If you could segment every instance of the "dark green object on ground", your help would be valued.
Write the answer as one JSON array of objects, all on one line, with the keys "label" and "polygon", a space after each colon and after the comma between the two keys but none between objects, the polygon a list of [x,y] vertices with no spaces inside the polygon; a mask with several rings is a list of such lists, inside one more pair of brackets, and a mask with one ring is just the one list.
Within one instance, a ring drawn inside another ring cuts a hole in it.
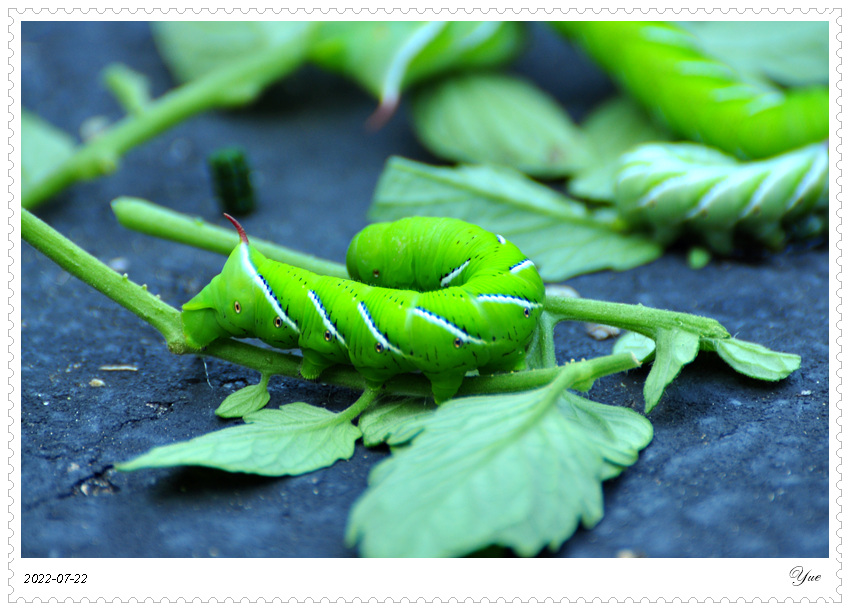
[{"label": "dark green object on ground", "polygon": [[253,212],[256,205],[249,167],[242,149],[233,147],[216,150],[208,157],[208,161],[217,197],[223,211],[234,216],[244,216]]}]

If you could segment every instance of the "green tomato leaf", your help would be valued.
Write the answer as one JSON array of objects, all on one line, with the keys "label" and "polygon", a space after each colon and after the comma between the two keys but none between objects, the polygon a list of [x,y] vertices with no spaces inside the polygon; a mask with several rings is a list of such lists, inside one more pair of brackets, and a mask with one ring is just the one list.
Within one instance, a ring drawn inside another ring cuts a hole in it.
[{"label": "green tomato leaf", "polygon": [[263,374],[260,382],[256,385],[249,385],[229,395],[215,411],[216,415],[223,418],[229,418],[242,417],[262,409],[270,401],[270,397],[267,387],[269,379],[269,375]]},{"label": "green tomato leaf", "polygon": [[507,237],[534,262],[545,281],[558,281],[578,275],[609,268],[617,270],[629,269],[649,262],[660,256],[662,250],[658,244],[642,236],[618,234],[611,222],[591,214],[580,204],[508,168],[485,166],[460,166],[456,168],[439,168],[393,156],[388,162],[377,186],[369,216],[374,220],[393,220],[408,216],[446,216],[464,219]]},{"label": "green tomato leaf", "polygon": [[829,21],[729,21],[681,22],[681,26],[695,35],[697,43],[705,53],[728,64],[739,71],[757,78],[766,78],[780,85],[791,87],[824,84],[829,83]]},{"label": "green tomato leaf", "polygon": [[278,409],[266,409],[244,416],[245,425],[233,426],[183,442],[157,448],[128,462],[116,464],[118,470],[129,471],[145,468],[183,466],[190,465],[211,467],[233,472],[243,472],[269,476],[298,475],[326,467],[341,459],[349,459],[354,453],[354,443],[360,436],[361,432],[346,419],[333,412],[299,402],[282,406]]},{"label": "green tomato leaf", "polygon": [[221,21],[207,22],[177,21],[173,22],[157,22],[152,24],[154,39],[160,54],[175,78],[180,82],[194,80],[228,63],[275,48],[280,48],[281,57],[287,59],[293,69],[299,66],[305,58],[316,27],[316,23],[289,21]]},{"label": "green tomato leaf", "polygon": [[443,158],[454,161],[504,165],[540,178],[557,178],[567,176],[588,162],[588,153],[581,134],[565,111],[553,98],[530,82],[506,74],[490,73],[471,73],[450,77],[434,85],[425,86],[414,95],[412,109],[413,124],[419,138],[430,151]]},{"label": "green tomato leaf", "polygon": [[719,340],[711,340],[711,344],[723,360],[738,372],[753,378],[769,381],[777,381],[785,378],[800,367],[801,359],[800,355],[773,351],[763,345],[731,338]]},{"label": "green tomato leaf", "polygon": [[57,168],[72,155],[76,144],[73,138],[68,134],[45,121],[33,113],[24,109],[21,114],[21,187],[22,193],[37,184]]},{"label": "green tomato leaf", "polygon": [[651,426],[643,417],[623,408],[603,406],[548,387],[522,393],[456,399],[441,405],[411,445],[381,464],[378,474],[370,479],[370,488],[353,507],[346,536],[350,544],[359,544],[362,555],[384,557],[439,557],[464,555],[491,545],[507,546],[524,556],[536,555],[546,544],[554,550],[573,534],[579,523],[592,528],[603,516],[601,481],[636,459],[636,452],[651,441]]},{"label": "green tomato leaf", "polygon": [[349,76],[380,100],[383,114],[391,113],[398,103],[402,90],[414,82],[447,70],[498,65],[513,56],[519,49],[523,33],[522,24],[514,22],[420,22],[408,21],[386,22],[359,22],[327,21],[321,23],[317,39],[311,50],[311,59],[321,67]]},{"label": "green tomato leaf", "polygon": [[649,413],[657,404],[661,397],[665,388],[672,382],[681,370],[683,366],[693,361],[698,353],[700,345],[700,337],[696,334],[676,329],[662,328],[657,331],[655,359],[644,386],[645,412]]},{"label": "green tomato leaf", "polygon": [[383,399],[365,411],[358,420],[358,426],[362,433],[364,445],[369,446],[375,446],[384,443],[392,446],[406,443],[420,433],[428,420],[432,417],[435,407],[433,400],[413,397]]},{"label": "green tomato leaf", "polygon": [[620,165],[620,156],[633,147],[639,144],[652,141],[667,141],[672,138],[667,131],[653,123],[643,109],[626,97],[617,97],[601,105],[591,113],[580,127],[589,150],[590,160],[573,178],[568,185],[569,193],[576,197],[603,202],[614,202],[616,177]]},{"label": "green tomato leaf", "polygon": [[625,353],[631,352],[637,359],[643,363],[649,362],[655,354],[655,342],[650,338],[635,332],[627,332],[619,337],[612,350],[612,354]]},{"label": "green tomato leaf", "polygon": [[637,461],[639,450],[647,446],[653,437],[653,427],[646,418],[629,409],[597,403],[581,396],[566,393],[558,403],[558,409],[564,418],[582,427],[586,435],[595,442],[597,448],[605,460],[601,479],[608,479],[620,474],[624,469]]}]

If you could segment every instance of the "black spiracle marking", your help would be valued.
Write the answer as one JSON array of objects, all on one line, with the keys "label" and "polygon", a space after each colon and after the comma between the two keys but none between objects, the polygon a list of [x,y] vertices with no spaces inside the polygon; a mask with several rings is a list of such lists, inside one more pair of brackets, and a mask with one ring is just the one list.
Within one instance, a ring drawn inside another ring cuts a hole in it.
[{"label": "black spiracle marking", "polygon": [[292,323],[295,327],[296,333],[300,333],[299,329],[298,321],[291,317],[290,318],[288,304],[285,309],[282,304],[266,279],[263,275],[258,272],[256,273],[265,287],[268,293],[274,300],[280,310],[282,310],[286,316]]}]

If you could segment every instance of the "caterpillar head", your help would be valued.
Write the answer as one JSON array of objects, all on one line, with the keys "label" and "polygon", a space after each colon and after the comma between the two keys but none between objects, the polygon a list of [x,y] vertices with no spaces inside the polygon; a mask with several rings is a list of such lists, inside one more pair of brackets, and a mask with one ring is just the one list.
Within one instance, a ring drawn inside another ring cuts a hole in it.
[{"label": "caterpillar head", "polygon": [[182,318],[184,334],[188,344],[194,349],[201,349],[217,339],[225,337],[244,337],[249,335],[255,320],[256,297],[255,282],[256,267],[262,255],[249,245],[244,230],[231,216],[225,215],[236,227],[240,235],[240,243],[231,253],[221,273],[216,276],[193,298],[182,307]]}]

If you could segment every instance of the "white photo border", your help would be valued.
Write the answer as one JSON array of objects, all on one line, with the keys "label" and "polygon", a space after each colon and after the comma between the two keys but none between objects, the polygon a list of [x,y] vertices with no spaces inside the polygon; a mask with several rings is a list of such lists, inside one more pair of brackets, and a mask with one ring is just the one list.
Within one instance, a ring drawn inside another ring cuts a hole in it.
[{"label": "white photo border", "polygon": [[[844,32],[842,9],[831,7],[798,11],[795,6],[773,3],[746,10],[727,7],[672,12],[607,10],[568,13],[560,3],[541,3],[536,11],[515,10],[505,3],[486,10],[455,3],[458,10],[417,10],[414,3],[361,4],[351,3],[259,12],[240,10],[240,18],[418,19],[443,14],[452,18],[505,17],[513,19],[597,18],[626,19],[645,17],[732,19],[826,19],[830,21],[832,84],[830,159],[830,431],[830,557],[819,559],[631,559],[531,559],[378,560],[356,559],[54,559],[20,558],[20,481],[21,363],[20,190],[19,183],[20,145],[20,25],[22,20],[123,20],[232,18],[232,14],[184,5],[190,10],[146,9],[127,3],[92,3],[91,9],[65,9],[55,2],[41,5],[45,11],[18,5],[8,8],[6,35],[9,60],[8,144],[4,176],[9,196],[6,282],[12,295],[4,301],[10,349],[7,390],[9,404],[5,450],[9,467],[8,596],[9,602],[58,601],[215,601],[288,602],[493,601],[608,602],[808,601],[835,602],[842,601],[842,483],[844,447],[841,412],[843,293],[841,268],[843,172],[842,120]],[[25,573],[87,573],[87,584],[22,585]],[[820,581],[799,589],[788,576],[798,566],[821,576]],[[643,3],[623,3],[637,9]]]}]

